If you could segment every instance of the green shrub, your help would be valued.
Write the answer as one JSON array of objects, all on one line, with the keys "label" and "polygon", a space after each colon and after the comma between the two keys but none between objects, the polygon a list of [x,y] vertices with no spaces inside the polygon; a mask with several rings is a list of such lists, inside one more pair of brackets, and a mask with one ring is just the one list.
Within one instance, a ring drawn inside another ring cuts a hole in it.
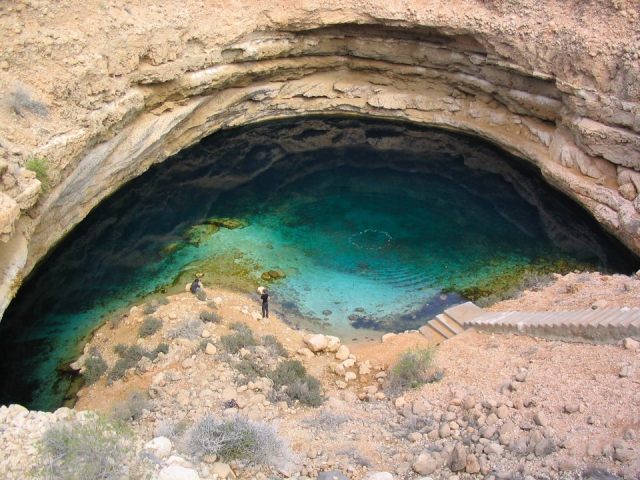
[{"label": "green shrub", "polygon": [[41,182],[42,190],[46,192],[50,186],[50,180],[48,172],[48,168],[49,162],[46,158],[33,158],[26,163],[25,168],[36,173],[36,179]]},{"label": "green shrub", "polygon": [[[280,390],[291,401],[298,400],[300,403],[316,407],[322,404],[323,400],[321,386],[317,379],[308,375],[305,368],[301,362],[297,360],[286,360],[278,365],[275,370],[269,373],[268,376],[274,383],[274,389],[276,392]],[[282,387],[287,387],[283,391]]]},{"label": "green shrub", "polygon": [[200,311],[200,319],[204,322],[206,322],[218,324],[222,322],[222,316],[215,312],[205,311]]},{"label": "green shrub", "polygon": [[322,395],[322,390],[320,382],[315,378],[311,376],[306,376],[305,378],[296,380],[291,384],[288,387],[285,392],[288,397],[293,400],[298,400],[301,404],[316,407],[320,406],[323,403],[324,399]]},{"label": "green shrub", "polygon": [[265,423],[259,422],[251,422],[245,417],[239,415],[221,421],[211,416],[206,416],[191,429],[188,435],[187,448],[190,454],[195,456],[216,455],[227,461],[239,460],[256,464],[266,465],[275,463],[286,456],[285,445],[273,427]]},{"label": "green shrub", "polygon": [[266,368],[257,363],[254,359],[246,357],[237,362],[232,366],[249,381],[252,381],[264,376],[265,376],[266,372]]},{"label": "green shrub", "polygon": [[229,329],[234,331],[237,332],[251,332],[251,330],[249,326],[244,322],[238,321],[234,322],[233,322],[229,325]]},{"label": "green shrub", "polygon": [[277,357],[283,357],[287,358],[289,355],[289,353],[281,342],[273,335],[266,335],[262,337],[262,343],[269,351],[269,352]]},{"label": "green shrub", "polygon": [[110,385],[115,381],[124,377],[126,371],[131,368],[135,367],[142,357],[146,356],[151,359],[152,353],[138,345],[132,345],[128,347],[122,344],[118,344],[114,349],[121,358],[117,360],[115,364],[109,372],[107,379],[107,384]]},{"label": "green shrub", "polygon": [[129,347],[126,344],[120,343],[116,345],[115,345],[113,350],[119,357],[123,357],[126,353]]},{"label": "green shrub", "polygon": [[97,479],[104,480],[118,480],[127,475],[127,461],[129,454],[133,449],[133,437],[129,429],[116,422],[96,415],[83,420],[61,421],[54,424],[45,431],[38,445],[38,457],[34,474],[40,478],[63,480]]},{"label": "green shrub", "polygon": [[236,332],[232,334],[220,337],[221,342],[226,351],[230,354],[236,354],[243,348],[258,345],[258,341],[254,338],[251,330],[247,326],[247,328]]},{"label": "green shrub", "polygon": [[440,380],[443,375],[442,371],[434,367],[433,360],[436,350],[435,346],[431,346],[425,349],[417,348],[405,351],[401,354],[397,363],[392,369],[390,379],[390,388],[395,391],[399,391],[418,388],[425,384]]},{"label": "green shrub", "polygon": [[169,345],[165,343],[161,343],[156,346],[156,348],[147,355],[145,355],[153,361],[158,357],[159,353],[162,353],[166,355],[169,351]]},{"label": "green shrub", "polygon": [[139,329],[139,333],[140,337],[147,337],[152,335],[162,329],[163,323],[161,320],[155,317],[147,317]]},{"label": "green shrub", "polygon": [[202,289],[196,293],[196,298],[200,301],[207,301],[207,296],[206,292]]},{"label": "green shrub", "polygon": [[201,337],[203,326],[201,319],[195,319],[186,322],[181,325],[175,329],[171,330],[168,334],[169,339],[184,338],[191,340],[195,340]]},{"label": "green shrub", "polygon": [[141,418],[144,410],[150,410],[151,405],[146,394],[136,389],[134,389],[125,400],[114,405],[111,414],[111,418],[116,421],[121,422],[135,421]]},{"label": "green shrub", "polygon": [[84,370],[82,374],[87,385],[91,385],[94,383],[108,370],[108,366],[105,360],[100,356],[91,356],[86,359],[84,366]]}]

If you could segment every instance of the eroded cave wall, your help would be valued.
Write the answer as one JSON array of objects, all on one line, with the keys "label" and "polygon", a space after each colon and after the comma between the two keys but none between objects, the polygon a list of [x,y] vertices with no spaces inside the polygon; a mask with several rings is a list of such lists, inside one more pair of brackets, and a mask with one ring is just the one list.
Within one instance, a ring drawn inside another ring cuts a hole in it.
[{"label": "eroded cave wall", "polygon": [[[587,208],[605,228],[640,255],[640,103],[638,12],[620,2],[540,2],[535,0],[493,1],[468,0],[453,6],[446,1],[367,2],[363,1],[297,2],[261,1],[248,8],[241,1],[212,6],[198,1],[164,2],[163,6],[150,6],[141,1],[117,2],[60,2],[30,1],[2,7],[0,25],[6,35],[0,46],[0,84],[4,93],[0,107],[0,176],[0,262],[2,266],[1,311],[33,265],[102,199],[147,168],[216,131],[271,119],[311,114],[348,114],[401,120],[467,132],[489,140],[538,166],[548,181]],[[47,158],[50,185],[44,192],[34,173],[24,169],[32,158]]]}]

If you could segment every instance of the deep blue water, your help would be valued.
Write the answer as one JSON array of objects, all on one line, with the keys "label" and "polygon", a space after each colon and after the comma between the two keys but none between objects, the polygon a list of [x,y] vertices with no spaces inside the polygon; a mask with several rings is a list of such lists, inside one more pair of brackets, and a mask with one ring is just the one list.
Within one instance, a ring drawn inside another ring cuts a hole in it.
[{"label": "deep blue water", "polygon": [[[58,246],[25,283],[0,324],[1,403],[19,403],[46,411],[60,405],[73,377],[55,370],[78,357],[83,342],[100,323],[151,296],[178,292],[200,271],[206,286],[218,285],[253,294],[258,284],[270,288],[273,311],[295,326],[337,335],[346,340],[374,338],[382,331],[401,331],[418,327],[448,306],[508,288],[531,272],[567,271],[578,268],[633,272],[638,261],[603,233],[589,216],[545,185],[533,171],[479,141],[450,134],[395,125],[339,119],[271,124],[218,134],[158,166],[107,199]],[[281,270],[285,278],[264,280],[264,272]],[[237,229],[219,219],[232,219]],[[212,229],[211,222],[227,225]]]}]

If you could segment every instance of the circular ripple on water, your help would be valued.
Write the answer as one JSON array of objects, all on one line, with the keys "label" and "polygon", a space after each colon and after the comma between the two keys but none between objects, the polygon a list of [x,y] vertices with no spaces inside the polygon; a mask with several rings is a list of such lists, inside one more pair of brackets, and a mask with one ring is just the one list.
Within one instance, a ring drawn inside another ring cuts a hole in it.
[{"label": "circular ripple on water", "polygon": [[349,244],[361,250],[380,250],[390,245],[392,241],[392,236],[387,232],[383,230],[367,229],[352,235],[347,239]]}]

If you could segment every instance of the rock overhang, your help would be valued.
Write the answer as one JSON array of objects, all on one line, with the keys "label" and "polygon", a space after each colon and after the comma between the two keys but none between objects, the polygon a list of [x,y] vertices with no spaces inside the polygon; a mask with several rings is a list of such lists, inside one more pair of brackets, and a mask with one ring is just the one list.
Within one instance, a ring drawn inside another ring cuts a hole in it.
[{"label": "rock overhang", "polygon": [[48,158],[54,167],[53,187],[38,203],[22,204],[23,217],[11,216],[8,237],[22,237],[28,244],[27,256],[22,248],[7,260],[3,282],[8,293],[15,289],[15,279],[25,274],[102,199],[155,164],[219,130],[295,116],[337,114],[396,120],[459,131],[481,137],[534,164],[549,182],[589,210],[600,223],[634,252],[640,255],[640,200],[640,146],[637,83],[628,65],[606,83],[601,71],[612,71],[611,59],[592,60],[593,69],[586,74],[584,64],[572,69],[566,59],[581,60],[585,52],[535,52],[522,43],[515,31],[510,39],[464,22],[434,25],[401,19],[381,21],[370,17],[351,22],[307,22],[242,32],[231,42],[173,34],[121,50],[109,51],[85,71],[72,103],[86,110],[75,127],[55,134],[31,150],[30,155]]}]

